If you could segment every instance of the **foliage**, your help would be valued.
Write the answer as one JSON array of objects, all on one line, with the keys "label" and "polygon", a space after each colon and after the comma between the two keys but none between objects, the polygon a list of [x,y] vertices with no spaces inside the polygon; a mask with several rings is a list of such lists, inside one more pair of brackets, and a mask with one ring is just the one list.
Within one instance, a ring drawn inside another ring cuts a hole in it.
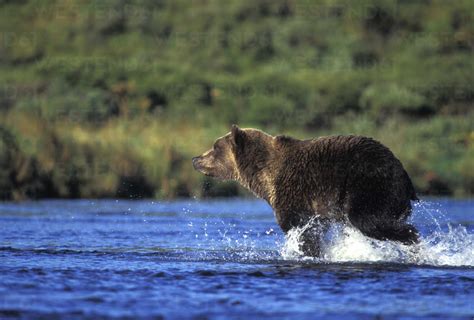
[{"label": "foliage", "polygon": [[420,191],[432,194],[472,195],[474,191],[473,161],[474,137],[473,114],[474,84],[474,4],[471,0],[443,1],[365,0],[361,1],[333,0],[217,1],[153,0],[87,1],[0,1],[0,114],[0,192],[3,199],[41,197],[152,197],[203,196],[244,193],[234,185],[211,182],[193,171],[189,159],[206,149],[234,123],[244,126],[255,126],[273,133],[290,133],[302,138],[325,134],[353,133],[374,136],[391,147],[404,163]]}]

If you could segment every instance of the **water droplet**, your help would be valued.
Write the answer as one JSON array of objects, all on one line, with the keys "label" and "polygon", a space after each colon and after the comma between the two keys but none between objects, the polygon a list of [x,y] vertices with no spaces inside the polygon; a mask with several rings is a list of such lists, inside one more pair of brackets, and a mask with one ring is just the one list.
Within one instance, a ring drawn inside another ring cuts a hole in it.
[{"label": "water droplet", "polygon": [[274,230],[272,228],[268,230],[265,232],[267,235],[270,235],[274,233]]}]

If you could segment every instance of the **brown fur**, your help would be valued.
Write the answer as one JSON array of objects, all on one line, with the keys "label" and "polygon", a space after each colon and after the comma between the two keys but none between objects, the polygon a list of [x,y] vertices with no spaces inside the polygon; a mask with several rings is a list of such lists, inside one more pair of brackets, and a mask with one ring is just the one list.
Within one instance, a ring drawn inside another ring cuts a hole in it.
[{"label": "brown fur", "polygon": [[302,248],[306,254],[319,255],[319,236],[332,220],[350,223],[359,229],[366,235],[375,239],[399,241],[406,244],[416,243],[418,239],[417,230],[405,222],[411,211],[411,200],[418,200],[410,179],[400,162],[389,149],[373,139],[360,136],[331,136],[303,141],[284,136],[273,137],[257,129],[243,129],[233,126],[231,132],[216,140],[213,148],[202,155],[192,159],[195,169],[207,175],[222,179],[236,180],[260,197],[266,200],[274,209],[277,221],[284,232],[288,232],[291,228],[303,226],[316,217],[322,229],[308,231],[304,236],[304,243]]}]

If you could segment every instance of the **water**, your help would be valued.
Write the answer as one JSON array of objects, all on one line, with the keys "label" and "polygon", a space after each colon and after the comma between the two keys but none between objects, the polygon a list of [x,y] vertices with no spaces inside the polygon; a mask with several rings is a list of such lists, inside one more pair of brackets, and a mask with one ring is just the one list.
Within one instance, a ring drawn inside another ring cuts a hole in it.
[{"label": "water", "polygon": [[241,200],[198,202],[194,201],[157,202],[147,201],[82,201],[49,201],[17,203],[0,203],[0,318],[145,318],[222,318],[284,318],[299,319],[321,317],[333,319],[349,318],[372,319],[380,315],[385,319],[456,318],[471,319],[474,315],[474,201],[435,200],[416,205],[413,222],[422,232],[422,242],[417,248],[367,239],[356,230],[341,226],[334,226],[326,238],[323,259],[313,259],[301,256],[298,251],[296,230],[286,239],[276,224],[270,207],[261,201]]}]

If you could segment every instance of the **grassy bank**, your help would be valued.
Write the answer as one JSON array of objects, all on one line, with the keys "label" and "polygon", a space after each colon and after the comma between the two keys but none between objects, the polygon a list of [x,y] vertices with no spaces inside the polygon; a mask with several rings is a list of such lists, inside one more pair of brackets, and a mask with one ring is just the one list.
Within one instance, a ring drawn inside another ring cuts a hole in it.
[{"label": "grassy bank", "polygon": [[[3,198],[23,199],[27,198],[60,197],[72,198],[119,197],[135,198],[146,197],[171,198],[176,197],[229,195],[246,194],[233,183],[217,183],[204,177],[193,170],[190,159],[209,148],[216,137],[220,136],[230,129],[224,125],[204,126],[189,122],[160,121],[146,117],[130,120],[114,119],[99,127],[92,127],[70,123],[59,122],[53,126],[47,125],[28,115],[9,115],[1,126],[2,140],[2,183]],[[469,196],[474,192],[474,135],[471,130],[472,120],[461,117],[439,117],[408,124],[394,119],[381,127],[374,125],[373,121],[364,117],[354,116],[341,119],[331,129],[320,131],[283,130],[283,132],[301,138],[330,134],[363,134],[375,137],[390,147],[401,160],[411,175],[418,191],[427,194]],[[282,132],[269,128],[270,132],[276,134]]]},{"label": "grassy bank", "polygon": [[234,195],[244,192],[234,184],[210,181],[193,171],[189,158],[207,149],[215,138],[228,131],[231,123],[261,128],[273,134],[285,133],[304,138],[328,134],[361,134],[375,137],[390,147],[406,166],[418,190],[426,194],[468,196],[474,195],[474,58],[474,6],[472,1],[356,1],[225,1],[136,1],[1,1],[0,92],[0,198],[5,199],[56,197],[164,197]]}]

